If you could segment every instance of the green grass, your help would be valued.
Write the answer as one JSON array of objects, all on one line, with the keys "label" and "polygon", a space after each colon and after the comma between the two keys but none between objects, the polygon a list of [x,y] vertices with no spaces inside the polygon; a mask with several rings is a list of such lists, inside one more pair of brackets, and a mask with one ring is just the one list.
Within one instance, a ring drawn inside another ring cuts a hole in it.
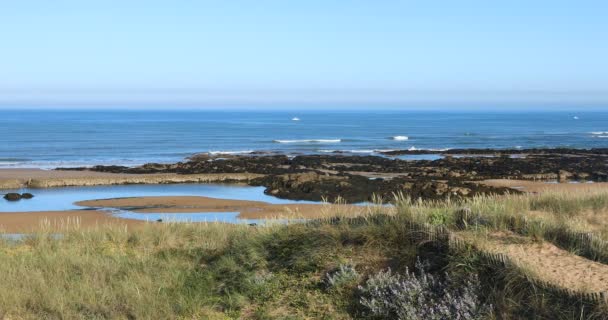
[{"label": "green grass", "polygon": [[[575,217],[589,210],[600,212],[608,207],[606,193],[589,195],[563,195],[486,197],[457,202],[429,202],[413,201],[401,197],[396,200],[396,210],[374,208],[367,216],[350,219],[330,219],[287,225],[273,225],[256,227],[219,224],[151,224],[143,228],[129,231],[119,227],[104,227],[85,231],[71,230],[56,238],[47,233],[33,235],[22,242],[0,241],[0,318],[13,319],[344,319],[363,318],[357,287],[370,275],[387,268],[400,272],[413,267],[417,257],[429,262],[431,271],[440,274],[447,271],[456,278],[477,273],[483,281],[484,296],[493,304],[496,318],[564,318],[583,314],[585,319],[601,313],[599,307],[569,303],[549,295],[540,295],[538,287],[531,289],[522,270],[498,270],[487,265],[474,249],[457,253],[446,250],[442,243],[428,242],[414,226],[445,227],[454,230],[462,229],[460,210],[466,206],[479,221],[465,225],[468,230],[516,230],[523,234],[549,240],[554,228],[575,229],[559,217]],[[340,287],[328,289],[324,284],[324,276],[341,265],[353,265],[360,276]],[[529,210],[543,210],[549,213],[531,224],[523,218]]]}]

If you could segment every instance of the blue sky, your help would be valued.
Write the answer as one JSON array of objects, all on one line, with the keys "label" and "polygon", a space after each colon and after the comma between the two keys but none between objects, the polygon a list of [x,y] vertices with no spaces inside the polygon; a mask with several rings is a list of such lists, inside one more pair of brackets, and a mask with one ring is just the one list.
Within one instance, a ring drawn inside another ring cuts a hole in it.
[{"label": "blue sky", "polygon": [[604,106],[608,99],[608,1],[517,0],[503,1],[336,1],[332,0],[282,1],[114,1],[23,0],[3,2],[0,7],[0,105],[101,106],[133,105],[158,106],[287,105],[359,105],[486,104]]}]

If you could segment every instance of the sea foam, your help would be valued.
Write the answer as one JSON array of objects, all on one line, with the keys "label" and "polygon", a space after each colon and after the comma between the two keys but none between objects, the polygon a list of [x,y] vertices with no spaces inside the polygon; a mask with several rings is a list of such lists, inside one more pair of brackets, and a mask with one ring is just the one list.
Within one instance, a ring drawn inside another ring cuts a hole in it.
[{"label": "sea foam", "polygon": [[273,140],[273,142],[278,143],[339,143],[343,140],[339,139],[302,139],[300,140]]},{"label": "sea foam", "polygon": [[409,137],[405,136],[395,136],[391,137],[392,140],[399,141],[404,141],[409,140]]},{"label": "sea foam", "polygon": [[254,152],[253,150],[245,150],[243,151],[209,151],[208,153],[211,155],[233,155],[246,154],[250,154]]}]

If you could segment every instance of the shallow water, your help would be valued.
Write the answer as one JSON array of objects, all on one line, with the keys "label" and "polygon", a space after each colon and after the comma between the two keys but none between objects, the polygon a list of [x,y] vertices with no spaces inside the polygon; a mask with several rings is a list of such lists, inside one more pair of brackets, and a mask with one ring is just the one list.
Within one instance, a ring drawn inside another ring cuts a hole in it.
[{"label": "shallow water", "polygon": [[71,187],[36,189],[3,190],[2,193],[15,192],[30,192],[36,196],[31,199],[23,199],[19,201],[11,202],[0,198],[0,212],[52,211],[80,209],[85,207],[75,206],[75,202],[87,200],[129,197],[158,196],[200,196],[224,199],[259,201],[267,202],[273,204],[306,203],[312,202],[280,199],[264,194],[264,187],[256,187],[228,184],[165,184],[161,185],[128,185],[106,186]]},{"label": "shallow water", "polygon": [[201,222],[214,223],[218,222],[225,223],[261,224],[264,224],[270,221],[274,223],[282,223],[299,221],[300,219],[295,220],[277,219],[241,219],[237,216],[241,213],[237,212],[206,212],[184,213],[141,213],[122,210],[113,214],[114,217],[152,222],[163,222],[167,223],[176,222]]},{"label": "shallow water", "polygon": [[407,154],[405,155],[398,155],[393,158],[396,158],[401,160],[412,161],[423,160],[427,160],[432,161],[442,159],[444,158],[444,156],[437,154]]}]

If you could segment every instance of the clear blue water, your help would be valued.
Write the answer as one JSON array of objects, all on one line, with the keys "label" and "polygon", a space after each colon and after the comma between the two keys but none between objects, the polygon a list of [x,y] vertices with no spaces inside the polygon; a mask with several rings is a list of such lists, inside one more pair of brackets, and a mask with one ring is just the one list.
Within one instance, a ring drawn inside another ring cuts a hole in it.
[{"label": "clear blue water", "polygon": [[264,187],[257,187],[221,184],[170,184],[166,185],[129,185],[53,188],[37,189],[1,190],[0,194],[11,192],[30,192],[36,196],[31,199],[26,199],[12,202],[0,198],[0,212],[15,212],[61,210],[83,209],[83,207],[75,206],[75,202],[87,200],[126,197],[159,196],[201,196],[224,199],[259,201],[275,204],[306,203],[311,202],[280,199],[263,194]]},{"label": "clear blue water", "polygon": [[[583,148],[608,146],[608,112],[453,112],[423,111],[282,112],[156,111],[22,111],[0,110],[0,136],[4,138],[0,146],[0,167],[40,167],[73,166],[99,164],[117,164],[134,165],[149,162],[174,162],[198,152],[219,151],[239,152],[257,150],[270,151],[316,153],[344,150],[365,154],[375,150],[402,149],[486,148],[569,147]],[[397,136],[407,136],[409,140],[393,140]],[[298,117],[301,121],[292,121],[292,117]]]}]

